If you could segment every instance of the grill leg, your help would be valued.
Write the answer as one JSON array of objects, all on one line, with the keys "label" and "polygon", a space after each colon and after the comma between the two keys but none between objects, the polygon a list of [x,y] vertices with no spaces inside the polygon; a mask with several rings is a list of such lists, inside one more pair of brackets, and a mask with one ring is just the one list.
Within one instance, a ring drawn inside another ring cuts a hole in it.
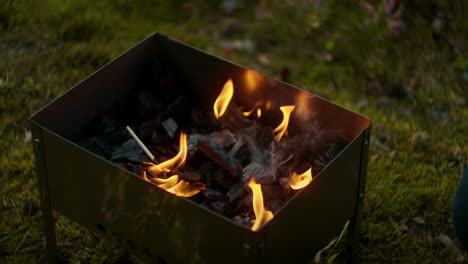
[{"label": "grill leg", "polygon": [[362,143],[361,160],[359,180],[358,187],[358,191],[355,211],[350,221],[350,226],[349,253],[350,251],[348,262],[355,264],[360,263],[360,259],[359,255],[360,251],[360,245],[361,223],[363,215],[364,195],[367,174],[368,156],[370,141],[371,125],[364,132],[362,138]]},{"label": "grill leg", "polygon": [[42,136],[41,130],[34,126],[33,125],[32,130],[34,137],[34,147],[36,166],[37,175],[38,179],[40,202],[41,207],[43,224],[44,228],[46,241],[47,258],[49,264],[57,264],[57,248],[55,232],[55,223],[53,217],[52,206],[49,193],[49,187],[46,170],[46,165],[44,159],[44,154],[41,140]]},{"label": "grill leg", "polygon": [[355,213],[350,220],[349,233],[349,243],[348,248],[349,254],[349,258],[347,262],[348,263],[356,264],[360,263],[359,252],[360,254],[360,236],[361,230],[362,210],[362,197],[358,203],[358,207]]},{"label": "grill leg", "polygon": [[50,200],[47,205],[42,201],[41,200],[43,224],[45,232],[46,242],[46,246],[48,263],[51,264],[56,264],[57,262],[57,248],[55,232],[55,222],[54,222],[52,210],[50,204]]}]

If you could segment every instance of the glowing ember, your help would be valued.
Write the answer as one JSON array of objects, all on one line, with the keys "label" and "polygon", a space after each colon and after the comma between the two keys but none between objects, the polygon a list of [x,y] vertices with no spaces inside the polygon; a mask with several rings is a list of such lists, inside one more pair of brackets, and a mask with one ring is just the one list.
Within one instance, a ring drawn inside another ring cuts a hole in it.
[{"label": "glowing ember", "polygon": [[262,82],[262,76],[256,72],[255,71],[247,70],[245,73],[245,81],[246,87],[250,93],[251,93],[256,90],[257,86]]},{"label": "glowing ember", "polygon": [[279,126],[272,131],[277,134],[275,136],[275,137],[277,141],[281,141],[280,140],[282,137],[287,131],[288,126],[291,113],[295,108],[294,104],[289,106],[281,106],[280,109],[281,110],[283,114],[283,118],[282,122],[278,125]]},{"label": "glowing ember", "polygon": [[296,104],[295,104],[297,107],[295,111],[295,115],[298,117],[305,117],[309,115],[310,115],[311,112],[309,108],[309,104],[311,96],[308,93],[304,92],[300,92],[296,97]]},{"label": "glowing ember", "polygon": [[252,231],[256,231],[264,224],[268,222],[273,218],[273,214],[271,211],[265,210],[264,205],[263,196],[260,184],[256,183],[255,179],[252,177],[250,180],[248,185],[251,189],[253,193],[253,207],[254,213],[256,218],[254,224],[251,229]]},{"label": "glowing ember", "polygon": [[234,92],[234,88],[233,83],[231,79],[229,79],[225,84],[221,92],[217,98],[215,102],[213,107],[214,109],[214,114],[217,120],[218,119],[225,113],[225,112],[233,96]]},{"label": "glowing ember", "polygon": [[263,103],[263,101],[257,101],[254,106],[250,111],[243,112],[243,115],[247,117],[251,115],[256,109],[258,111],[256,112],[258,117],[262,116],[261,115],[261,109],[259,108]]},{"label": "glowing ember", "polygon": [[247,117],[251,115],[255,110],[255,106],[253,109],[249,111],[243,112],[243,115]]},{"label": "glowing ember", "polygon": [[290,187],[295,190],[301,189],[309,185],[312,180],[312,168],[301,174],[296,174],[298,173],[293,172],[290,179]]},{"label": "glowing ember", "polygon": [[270,110],[272,106],[272,103],[269,99],[266,103],[265,108],[268,112]]},{"label": "glowing ember", "polygon": [[187,134],[181,131],[179,147],[180,149],[177,155],[171,159],[168,160],[164,162],[158,164],[148,163],[144,163],[145,165],[149,165],[146,169],[151,175],[155,177],[160,174],[170,172],[170,171],[181,167],[185,164],[187,153]]}]

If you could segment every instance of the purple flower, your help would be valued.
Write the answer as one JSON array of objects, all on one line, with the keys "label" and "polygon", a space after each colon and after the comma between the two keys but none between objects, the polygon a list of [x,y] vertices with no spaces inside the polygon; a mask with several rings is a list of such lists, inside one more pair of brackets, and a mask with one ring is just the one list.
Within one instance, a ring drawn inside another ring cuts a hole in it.
[{"label": "purple flower", "polygon": [[387,26],[389,30],[392,34],[397,36],[406,31],[407,28],[405,23],[400,20],[394,20],[387,18]]}]

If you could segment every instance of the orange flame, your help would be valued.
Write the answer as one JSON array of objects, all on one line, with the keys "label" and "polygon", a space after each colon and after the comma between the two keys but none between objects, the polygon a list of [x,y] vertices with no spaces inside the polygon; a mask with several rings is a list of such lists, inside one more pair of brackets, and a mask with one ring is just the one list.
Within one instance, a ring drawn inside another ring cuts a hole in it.
[{"label": "orange flame", "polygon": [[219,119],[225,112],[233,96],[234,92],[234,88],[233,83],[231,79],[229,79],[225,84],[221,92],[215,101],[213,108],[214,108],[214,112],[216,119]]},{"label": "orange flame", "polygon": [[202,190],[206,189],[206,185],[202,183],[190,183],[184,180],[179,180],[179,175],[174,175],[166,179],[156,178],[152,178],[148,179],[145,173],[143,173],[143,177],[146,181],[151,182],[158,184],[158,187],[162,188],[168,192],[181,197],[190,197],[198,193]]},{"label": "orange flame", "polygon": [[[169,192],[178,196],[185,197],[189,197],[194,195],[198,193],[206,188],[205,184],[201,183],[190,183],[184,180],[179,180],[179,175],[174,175],[166,179],[158,178],[148,178],[144,170],[142,176],[145,181],[156,183],[159,187]],[[154,177],[160,174],[170,172],[170,171],[181,167],[185,164],[187,153],[187,134],[181,131],[180,142],[180,149],[178,154],[173,158],[164,162],[157,164],[143,162],[149,167],[144,168]]]},{"label": "orange flame", "polygon": [[171,188],[175,186],[178,183],[179,179],[178,175],[174,175],[166,179],[158,178],[151,178],[148,180],[155,183],[158,184],[158,188],[159,187],[166,190]]},{"label": "orange flame", "polygon": [[256,183],[255,179],[252,177],[250,180],[248,185],[251,189],[253,193],[253,207],[254,213],[256,218],[254,224],[251,229],[252,231],[256,231],[264,224],[268,222],[273,218],[273,214],[271,211],[265,210],[264,205],[263,196],[260,184]]},{"label": "orange flame", "polygon": [[172,170],[182,167],[185,163],[187,154],[187,134],[181,131],[179,147],[180,149],[177,155],[173,157],[173,158],[158,164],[148,163],[143,163],[146,165],[151,165],[146,168],[148,171],[152,176],[156,176],[162,173],[166,173],[171,171]]},{"label": "orange flame", "polygon": [[257,110],[257,117],[260,118],[261,116],[262,111],[261,110],[259,107]]},{"label": "orange flame", "polygon": [[282,122],[278,125],[279,126],[272,131],[277,134],[275,136],[275,137],[277,141],[281,141],[280,140],[282,137],[287,131],[288,126],[291,113],[295,108],[294,104],[289,106],[281,106],[280,109],[281,110],[283,114],[283,118]]},{"label": "orange flame", "polygon": [[296,190],[304,188],[312,182],[312,166],[310,169],[305,172],[301,174],[298,174],[294,172],[292,173],[289,184],[292,189]]},{"label": "orange flame", "polygon": [[[206,185],[202,183],[191,183],[184,180],[180,180],[176,185],[166,190],[167,191],[177,196],[184,197],[190,197],[198,193],[202,190],[206,190]],[[176,175],[175,175],[171,177],[178,176]]]}]

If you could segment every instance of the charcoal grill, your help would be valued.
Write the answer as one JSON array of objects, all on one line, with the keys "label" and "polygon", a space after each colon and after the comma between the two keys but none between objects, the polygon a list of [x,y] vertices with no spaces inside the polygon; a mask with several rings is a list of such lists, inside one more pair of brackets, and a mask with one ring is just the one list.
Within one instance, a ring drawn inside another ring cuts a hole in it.
[{"label": "charcoal grill", "polygon": [[[347,142],[346,147],[316,175],[312,184],[301,190],[277,213],[273,219],[257,232],[202,207],[188,199],[175,196],[145,181],[140,177],[116,165],[77,145],[76,140],[86,134],[97,118],[105,114],[118,111],[126,97],[141,85],[150,82],[152,61],[157,60],[173,68],[195,101],[211,105],[227,77],[238,83],[245,81],[245,73],[253,71],[186,45],[159,33],[154,33],[116,59],[106,65],[36,113],[30,118],[32,130],[41,203],[49,263],[56,263],[57,250],[52,211],[56,211],[94,232],[100,232],[127,243],[135,253],[144,255],[157,263],[292,263],[306,263],[312,260],[315,253],[326,245],[349,219],[351,260],[356,263],[364,189],[366,177],[371,120],[328,101],[285,83],[260,74],[263,81],[259,92],[267,96],[280,97],[284,102],[293,103],[300,94],[306,94],[313,117],[322,127],[341,130]],[[240,97],[236,100],[250,100],[251,96]]]}]

